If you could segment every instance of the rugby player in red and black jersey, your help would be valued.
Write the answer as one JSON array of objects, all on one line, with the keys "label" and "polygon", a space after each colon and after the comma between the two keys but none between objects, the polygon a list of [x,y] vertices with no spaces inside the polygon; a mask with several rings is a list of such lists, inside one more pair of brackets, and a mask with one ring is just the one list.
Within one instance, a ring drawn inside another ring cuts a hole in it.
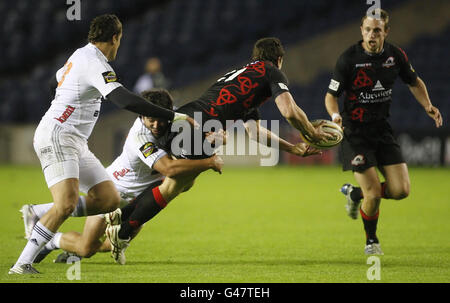
[{"label": "rugby player in red and black jersey", "polygon": [[[226,74],[214,84],[197,100],[189,103],[179,108],[178,112],[195,116],[201,115],[201,121],[196,121],[203,126],[208,121],[217,120],[224,129],[227,125],[227,121],[243,120],[245,122],[256,121],[256,131],[254,138],[258,139],[265,135],[269,146],[278,144],[279,149],[301,156],[307,156],[321,152],[304,143],[300,143],[295,145],[283,140],[260,125],[260,116],[258,107],[268,99],[273,98],[280,112],[292,126],[315,141],[330,140],[332,136],[324,132],[320,126],[314,127],[310,122],[302,109],[298,107],[289,91],[287,78],[280,70],[283,62],[284,50],[278,38],[262,38],[255,43],[252,56],[252,62],[238,70],[234,70]],[[179,194],[191,187],[198,174],[193,174],[174,178],[165,178],[164,182],[159,186],[146,191],[137,197],[135,201],[126,207],[134,209],[127,219],[122,215],[120,209],[107,216],[110,223],[106,233],[112,245],[112,255],[116,261],[120,259],[134,231],[154,216]],[[210,157],[202,148],[197,153],[194,139],[181,149],[182,153],[176,154],[172,148],[172,153],[179,157],[190,159]],[[203,139],[207,133],[203,133]],[[190,137],[195,139],[195,135]],[[116,220],[119,216],[121,220]]]},{"label": "rugby player in red and black jersey", "polygon": [[[361,199],[363,199],[360,209],[366,235],[365,254],[383,254],[376,233],[381,198],[390,199],[404,199],[409,195],[410,185],[408,170],[390,125],[387,120],[392,100],[392,88],[397,77],[407,84],[414,97],[423,107],[425,111],[435,122],[436,127],[442,126],[442,118],[438,109],[431,104],[425,84],[417,75],[403,50],[385,41],[389,31],[389,15],[385,10],[377,10],[379,18],[365,15],[361,22],[361,32],[363,39],[346,50],[338,59],[325,99],[325,106],[333,121],[344,126],[344,137],[341,147],[344,170],[352,170],[359,187],[348,184],[344,184],[340,191],[347,196],[347,212],[352,219],[356,219]],[[339,113],[338,98],[344,92],[343,110]],[[376,168],[378,166],[385,179],[385,183],[379,180]]]}]

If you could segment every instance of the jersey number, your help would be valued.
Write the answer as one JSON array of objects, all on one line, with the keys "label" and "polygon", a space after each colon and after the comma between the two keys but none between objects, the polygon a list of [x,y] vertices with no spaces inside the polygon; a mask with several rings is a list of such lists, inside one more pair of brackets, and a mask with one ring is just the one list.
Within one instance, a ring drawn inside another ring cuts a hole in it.
[{"label": "jersey number", "polygon": [[224,81],[222,82],[227,82],[232,80],[238,76],[240,74],[246,70],[246,67],[243,68],[239,70],[234,70],[229,72],[222,77],[217,80],[217,82]]},{"label": "jersey number", "polygon": [[72,67],[72,62],[66,62],[65,67],[64,65],[65,69],[65,70],[62,76],[60,81],[58,83],[57,87],[60,87],[65,79],[66,76],[70,71]]}]

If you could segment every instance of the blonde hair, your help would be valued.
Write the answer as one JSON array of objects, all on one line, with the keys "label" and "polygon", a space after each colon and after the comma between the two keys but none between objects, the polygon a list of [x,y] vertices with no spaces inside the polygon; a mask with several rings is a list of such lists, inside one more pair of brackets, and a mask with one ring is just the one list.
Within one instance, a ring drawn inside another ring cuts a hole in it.
[{"label": "blonde hair", "polygon": [[[384,10],[380,8],[377,8],[371,11],[374,16],[380,16],[380,19],[376,18],[379,20],[381,19],[385,24],[384,29],[386,31],[390,28],[389,21],[389,14]],[[363,24],[364,20],[368,17],[373,17],[368,14],[367,14],[363,16],[361,20],[361,27]]]}]

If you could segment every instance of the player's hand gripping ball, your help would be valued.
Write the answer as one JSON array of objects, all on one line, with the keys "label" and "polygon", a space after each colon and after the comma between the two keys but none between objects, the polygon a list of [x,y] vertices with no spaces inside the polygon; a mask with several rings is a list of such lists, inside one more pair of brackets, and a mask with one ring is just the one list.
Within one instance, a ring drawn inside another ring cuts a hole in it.
[{"label": "player's hand gripping ball", "polygon": [[341,127],[337,124],[329,120],[322,119],[312,120],[311,122],[314,127],[316,127],[321,124],[322,130],[327,133],[332,135],[334,139],[330,139],[318,142],[317,141],[313,141],[309,138],[310,137],[300,133],[300,135],[303,141],[313,147],[320,149],[327,149],[333,147],[337,145],[342,141],[343,137],[343,132]]}]

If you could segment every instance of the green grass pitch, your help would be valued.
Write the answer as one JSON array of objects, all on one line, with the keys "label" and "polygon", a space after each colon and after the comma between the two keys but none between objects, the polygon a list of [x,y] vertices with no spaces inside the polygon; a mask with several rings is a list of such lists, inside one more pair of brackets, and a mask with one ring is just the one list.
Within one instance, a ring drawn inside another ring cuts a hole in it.
[{"label": "green grass pitch", "polygon": [[[369,281],[366,274],[370,267],[363,252],[365,236],[360,218],[354,221],[348,218],[344,210],[345,198],[337,191],[343,183],[354,180],[351,173],[343,173],[339,167],[323,167],[319,166],[234,168],[225,167],[222,176],[210,171],[201,175],[192,189],[175,200],[153,220],[149,222],[127,251],[127,264],[123,266],[114,263],[108,252],[81,261],[81,280],[69,281],[65,275],[70,265],[52,263],[58,252],[52,252],[42,263],[35,266],[44,274],[35,276],[11,276],[7,274],[9,267],[15,262],[26,243],[19,209],[23,203],[43,203],[51,200],[39,167],[0,166],[1,213],[0,282],[179,282],[183,283],[210,282],[288,283],[307,282],[450,282],[450,170],[439,168],[410,168],[411,195],[403,201],[382,200],[378,233],[385,255],[380,257],[380,280]],[[69,218],[62,227],[62,231],[81,230],[84,218]]]}]

